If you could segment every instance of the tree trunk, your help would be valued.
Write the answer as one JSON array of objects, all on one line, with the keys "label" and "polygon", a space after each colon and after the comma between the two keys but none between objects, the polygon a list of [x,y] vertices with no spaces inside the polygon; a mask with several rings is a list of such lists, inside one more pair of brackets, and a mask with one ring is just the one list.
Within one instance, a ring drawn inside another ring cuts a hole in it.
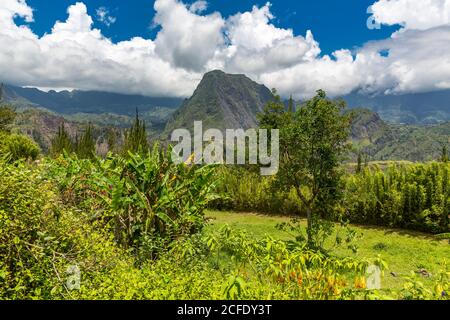
[{"label": "tree trunk", "polygon": [[296,189],[295,187],[298,196],[305,206],[306,207],[307,219],[307,242],[309,247],[314,247],[312,229],[313,225],[312,214],[312,208],[309,201],[306,198],[301,191],[299,187],[297,187]]},{"label": "tree trunk", "polygon": [[313,247],[314,245],[313,240],[313,236],[312,231],[313,233],[312,226],[312,210],[310,206],[308,205],[306,205],[307,219],[307,242],[309,247]]}]

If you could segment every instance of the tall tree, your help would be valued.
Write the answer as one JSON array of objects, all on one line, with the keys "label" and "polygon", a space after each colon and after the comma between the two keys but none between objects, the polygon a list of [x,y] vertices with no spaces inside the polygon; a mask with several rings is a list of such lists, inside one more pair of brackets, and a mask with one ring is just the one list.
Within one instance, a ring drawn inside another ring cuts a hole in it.
[{"label": "tall tree", "polygon": [[91,124],[88,124],[83,134],[79,140],[76,145],[76,152],[78,156],[79,157],[83,159],[90,159],[94,157],[95,157],[95,153],[96,145]]},{"label": "tall tree", "polygon": [[71,139],[65,128],[65,125],[63,121],[58,128],[58,132],[56,136],[52,140],[50,152],[53,157],[55,157],[61,154],[65,151],[70,153],[74,151],[74,144]]},{"label": "tall tree", "polygon": [[291,94],[288,104],[288,112],[290,113],[294,112],[295,107],[294,105],[294,101],[292,96]]},{"label": "tall tree", "polygon": [[447,145],[444,145],[442,148],[440,160],[442,161],[440,162],[445,162],[443,163],[449,162],[449,154],[448,150]]},{"label": "tall tree", "polygon": [[358,152],[357,160],[357,164],[356,173],[359,174],[362,172],[362,161],[363,163],[361,151]]},{"label": "tall tree", "polygon": [[107,135],[106,140],[107,138],[108,151],[113,153],[117,152],[118,148],[118,133],[119,133],[117,129],[112,127],[109,127],[107,130]]},{"label": "tall tree", "polygon": [[146,127],[144,120],[140,120],[138,110],[136,110],[136,117],[134,123],[131,128],[125,131],[125,137],[124,142],[123,153],[126,154],[129,152],[136,153],[147,153],[149,150],[149,146],[147,138]]},{"label": "tall tree", "polygon": [[309,247],[317,247],[317,242],[315,236],[320,226],[320,220],[325,217],[328,211],[339,197],[341,193],[338,187],[340,181],[341,173],[339,166],[348,149],[348,144],[350,129],[350,116],[342,113],[346,103],[329,100],[324,91],[319,90],[316,96],[302,105],[299,109],[290,115],[286,112],[288,116],[276,113],[269,113],[270,109],[279,110],[275,108],[266,108],[263,114],[259,116],[262,127],[280,129],[280,168],[275,180],[278,185],[289,188],[293,187],[305,208],[308,222],[307,227],[307,239]]}]

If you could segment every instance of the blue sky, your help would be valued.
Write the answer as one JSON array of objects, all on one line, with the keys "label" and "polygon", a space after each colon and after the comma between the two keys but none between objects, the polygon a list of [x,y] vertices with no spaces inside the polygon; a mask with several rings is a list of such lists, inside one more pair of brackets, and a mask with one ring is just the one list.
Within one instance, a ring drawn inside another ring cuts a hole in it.
[{"label": "blue sky", "polygon": [[[264,0],[126,0],[0,0],[0,81],[16,85],[52,89],[98,90],[154,96],[189,97],[205,73],[216,68],[231,73],[245,74],[252,79],[271,88],[277,88],[282,96],[288,97],[292,94],[297,100],[310,97],[319,89],[323,89],[331,96],[338,96],[357,91],[372,94],[396,94],[450,89],[450,0],[296,0],[273,0],[270,5]],[[369,17],[381,27],[376,29],[366,27]]]},{"label": "blue sky", "polygon": [[[294,29],[295,34],[304,34],[311,29],[324,54],[329,54],[336,50],[344,48],[352,48],[363,45],[367,41],[383,39],[389,37],[399,26],[384,26],[378,30],[371,30],[366,27],[366,23],[369,16],[366,9],[375,2],[371,0],[273,0],[271,10],[275,17],[273,22],[277,27]],[[94,26],[101,29],[103,34],[116,42],[136,36],[147,38],[154,38],[159,28],[150,28],[155,12],[153,8],[154,0],[84,0],[90,15],[95,18],[97,8],[106,7],[112,16],[116,17],[117,21],[108,27],[94,19]],[[35,22],[31,24],[31,28],[39,35],[50,32],[56,20],[64,21],[67,17],[67,7],[78,2],[74,0],[27,0],[28,4],[35,9],[34,16]],[[238,13],[251,10],[253,5],[262,6],[268,1],[254,0],[210,0],[206,13],[218,11],[225,17]],[[186,4],[194,1],[185,1]]]}]

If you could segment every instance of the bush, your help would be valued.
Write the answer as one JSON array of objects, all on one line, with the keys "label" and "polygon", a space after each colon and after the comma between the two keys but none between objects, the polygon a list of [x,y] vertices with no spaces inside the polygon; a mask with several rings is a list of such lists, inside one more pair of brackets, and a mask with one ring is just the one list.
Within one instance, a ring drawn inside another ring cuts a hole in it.
[{"label": "bush", "polygon": [[30,138],[23,135],[14,134],[10,135],[2,135],[4,140],[1,144],[0,148],[1,152],[8,161],[13,162],[19,160],[27,160],[29,159],[36,160],[40,152],[39,146]]},{"label": "bush", "polygon": [[59,181],[61,190],[65,195],[67,204],[84,209],[88,212],[95,212],[93,219],[99,221],[114,234],[116,240],[124,249],[132,248],[137,255],[144,259],[148,258],[153,259],[173,240],[196,233],[202,229],[205,223],[203,212],[209,202],[215,199],[215,184],[212,178],[214,167],[200,167],[174,163],[170,157],[172,152],[165,153],[158,145],[146,155],[130,154],[125,158],[120,156],[111,156],[103,160],[89,161],[70,156],[61,158],[50,164],[51,178]]},{"label": "bush", "polygon": [[16,113],[14,109],[8,106],[0,106],[0,131],[8,132],[10,128],[9,129],[10,126],[14,121],[16,117]]},{"label": "bush", "polygon": [[[127,286],[138,271],[133,266],[133,260],[128,253],[117,247],[108,233],[100,231],[86,216],[63,206],[53,185],[44,178],[42,168],[18,163],[12,165],[2,164],[0,168],[0,299],[64,299],[87,298],[133,298]],[[71,291],[67,284],[68,270],[70,266],[75,266],[81,270],[81,290]],[[121,291],[119,296],[113,294],[119,287]]]},{"label": "bush", "polygon": [[[428,163],[411,165],[393,165],[384,170],[377,168],[367,168],[360,173],[354,174],[349,173],[342,178],[340,187],[343,192],[343,197],[331,212],[335,220],[345,220],[350,222],[410,229],[433,233],[444,233],[450,231],[450,163]],[[294,191],[287,189],[275,190],[271,189],[272,177],[262,177],[250,170],[233,168],[223,168],[219,171],[217,180],[221,181],[218,190],[224,195],[221,199],[214,202],[214,208],[242,211],[253,211],[291,215],[305,216],[306,212]]]},{"label": "bush", "polygon": [[[28,165],[20,162],[13,164],[0,163],[0,299],[249,299],[253,300],[274,299],[448,299],[450,272],[445,268],[433,278],[435,283],[434,290],[427,289],[415,278],[408,279],[403,290],[377,292],[366,290],[362,276],[368,263],[374,263],[386,267],[380,259],[374,261],[332,257],[300,247],[290,248],[288,243],[270,238],[257,240],[243,232],[237,232],[227,226],[216,232],[200,233],[174,239],[160,255],[157,260],[138,261],[132,251],[117,245],[114,234],[98,216],[99,212],[92,201],[79,207],[72,207],[69,201],[63,201],[66,194],[75,193],[81,197],[80,190],[96,191],[87,187],[89,180],[79,173],[89,168],[117,168],[109,164],[105,167],[83,160],[59,158],[60,165],[50,162],[43,165]],[[74,267],[79,268],[80,274],[79,288],[71,288],[69,281]],[[62,177],[60,189],[48,177]],[[197,167],[181,169],[189,170],[204,177]],[[155,191],[153,183],[147,192]],[[164,185],[165,190],[172,190],[170,186]],[[159,169],[154,177],[161,177]],[[78,179],[79,185],[71,184]],[[174,184],[176,191],[180,184]],[[76,191],[69,191],[74,185]]]}]

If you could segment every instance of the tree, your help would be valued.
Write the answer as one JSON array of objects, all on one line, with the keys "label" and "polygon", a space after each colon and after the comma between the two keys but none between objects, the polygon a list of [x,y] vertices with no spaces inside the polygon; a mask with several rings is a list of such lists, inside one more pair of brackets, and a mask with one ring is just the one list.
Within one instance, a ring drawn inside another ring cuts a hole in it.
[{"label": "tree", "polygon": [[50,151],[51,155],[55,157],[61,154],[65,151],[70,153],[74,151],[74,144],[71,139],[65,128],[65,126],[64,122],[62,122],[58,129],[58,133],[57,134],[52,141],[51,145],[51,149]]},{"label": "tree", "polygon": [[7,132],[9,131],[9,127],[14,121],[16,117],[16,113],[13,108],[12,108],[8,106],[0,106],[0,131]]},{"label": "tree", "polygon": [[288,104],[288,112],[291,113],[295,111],[294,101],[292,96],[291,94]]},{"label": "tree", "polygon": [[357,163],[356,173],[359,174],[362,172],[362,165],[363,159],[362,161],[362,156],[361,152],[358,152]]},{"label": "tree", "polygon": [[126,154],[129,152],[136,153],[146,153],[149,151],[149,147],[147,139],[146,127],[145,122],[139,119],[138,109],[136,111],[136,116],[135,121],[131,128],[125,131],[125,135],[123,153]]},{"label": "tree", "polygon": [[109,127],[107,130],[107,139],[108,151],[114,153],[117,151],[118,147],[118,130],[112,127]]},{"label": "tree", "polygon": [[80,140],[78,142],[77,140],[76,148],[76,152],[79,158],[84,159],[90,159],[94,157],[95,157],[96,144],[95,141],[91,124],[89,124],[86,128]]},{"label": "tree", "polygon": [[259,122],[261,128],[266,129],[279,129],[282,127],[287,125],[290,121],[292,117],[291,113],[285,111],[285,107],[281,100],[281,98],[277,93],[276,89],[272,89],[273,101],[269,101],[263,109],[262,113],[257,114],[257,118]]},{"label": "tree", "polygon": [[445,163],[449,162],[449,154],[448,149],[446,145],[444,145],[442,149],[440,160],[440,161]]},{"label": "tree", "polygon": [[262,127],[280,129],[280,168],[275,180],[277,185],[289,188],[293,187],[305,208],[307,216],[307,240],[310,247],[317,247],[314,233],[320,228],[320,220],[325,217],[341,194],[338,187],[341,175],[339,168],[340,163],[349,146],[348,144],[350,129],[350,116],[342,113],[346,103],[328,100],[324,91],[319,90],[316,96],[302,105],[299,109],[290,115],[289,113],[280,114],[269,111],[279,109],[266,107],[263,114],[259,116]]}]

